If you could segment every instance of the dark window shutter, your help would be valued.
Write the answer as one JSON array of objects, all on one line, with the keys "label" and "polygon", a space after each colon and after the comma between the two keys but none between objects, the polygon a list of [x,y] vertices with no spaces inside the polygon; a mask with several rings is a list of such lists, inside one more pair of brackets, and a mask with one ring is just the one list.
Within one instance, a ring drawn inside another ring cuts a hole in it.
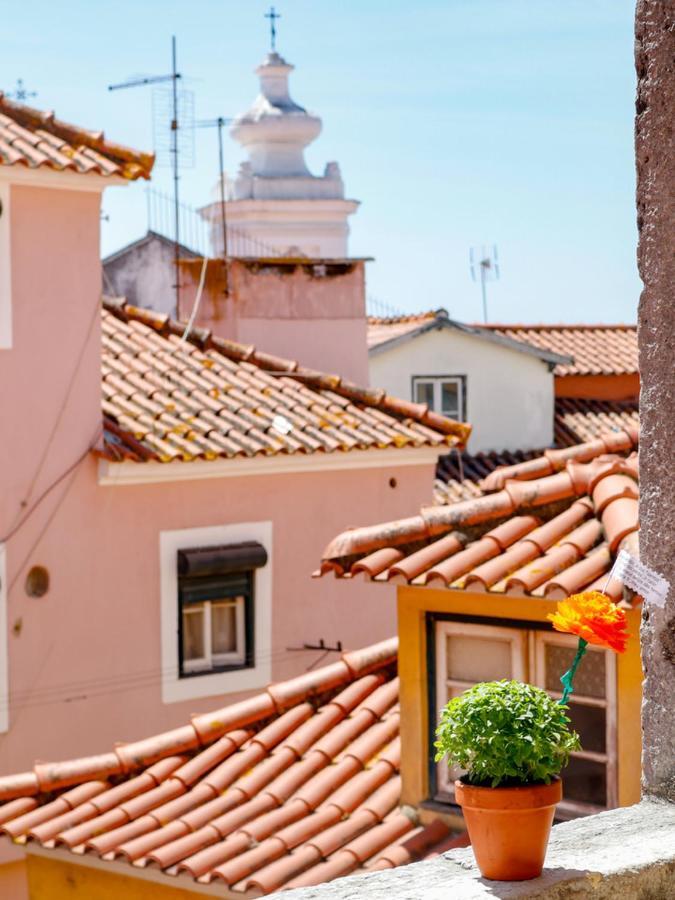
[{"label": "dark window shutter", "polygon": [[265,549],[259,542],[250,541],[237,544],[186,549],[178,551],[178,573],[181,578],[202,578],[210,576],[219,576],[245,572],[265,566],[269,557]]}]

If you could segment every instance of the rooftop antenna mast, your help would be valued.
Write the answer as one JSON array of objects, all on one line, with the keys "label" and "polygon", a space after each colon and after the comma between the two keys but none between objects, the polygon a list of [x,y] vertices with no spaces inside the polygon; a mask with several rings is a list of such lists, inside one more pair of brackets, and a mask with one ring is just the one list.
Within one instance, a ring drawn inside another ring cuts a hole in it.
[{"label": "rooftop antenna mast", "polygon": [[218,118],[206,120],[200,120],[196,123],[198,127],[217,127],[218,133],[219,173],[220,199],[221,222],[223,247],[223,262],[225,277],[225,284],[224,293],[227,297],[229,293],[228,274],[228,249],[225,182],[223,144],[223,127],[233,121],[233,118],[218,117]]},{"label": "rooftop antenna mast", "polygon": [[175,277],[175,295],[176,317],[179,313],[180,288],[179,249],[180,208],[179,203],[179,165],[178,132],[179,128],[178,113],[178,91],[177,82],[182,76],[177,70],[176,45],[176,37],[172,35],[172,69],[170,74],[141,77],[108,86],[109,91],[124,89],[171,81],[172,87],[171,149],[174,190],[174,255]]},{"label": "rooftop antenna mast", "polygon": [[9,93],[9,96],[18,101],[22,102],[30,98],[36,97],[38,95],[36,91],[30,91],[26,88],[22,78],[18,78],[16,84],[15,90]]},{"label": "rooftop antenna mast", "polygon": [[499,279],[499,265],[496,245],[481,245],[483,246],[470,248],[470,265],[471,275],[474,282],[480,281],[484,323],[488,323],[486,285],[488,281],[495,281]]}]

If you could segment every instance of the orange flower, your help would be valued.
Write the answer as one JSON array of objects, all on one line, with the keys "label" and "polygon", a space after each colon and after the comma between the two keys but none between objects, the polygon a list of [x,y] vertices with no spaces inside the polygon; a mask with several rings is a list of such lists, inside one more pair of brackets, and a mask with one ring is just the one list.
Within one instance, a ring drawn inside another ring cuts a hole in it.
[{"label": "orange flower", "polygon": [[587,591],[571,596],[557,603],[557,612],[547,616],[557,631],[564,632],[579,636],[589,643],[622,653],[625,651],[628,637],[625,613],[605,595],[598,591]]}]

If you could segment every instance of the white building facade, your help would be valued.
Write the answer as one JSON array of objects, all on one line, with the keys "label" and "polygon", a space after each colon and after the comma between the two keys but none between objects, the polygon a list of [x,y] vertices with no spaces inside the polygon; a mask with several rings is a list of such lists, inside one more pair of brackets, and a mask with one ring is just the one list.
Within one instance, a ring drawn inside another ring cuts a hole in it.
[{"label": "white building facade", "polygon": [[553,445],[554,393],[553,366],[568,359],[513,340],[494,335],[488,331],[451,320],[443,310],[437,313],[392,320],[370,320],[368,329],[369,349],[369,378],[371,386],[428,406],[435,411],[459,420],[470,422],[473,428],[468,447],[471,453],[492,451],[539,449]]}]

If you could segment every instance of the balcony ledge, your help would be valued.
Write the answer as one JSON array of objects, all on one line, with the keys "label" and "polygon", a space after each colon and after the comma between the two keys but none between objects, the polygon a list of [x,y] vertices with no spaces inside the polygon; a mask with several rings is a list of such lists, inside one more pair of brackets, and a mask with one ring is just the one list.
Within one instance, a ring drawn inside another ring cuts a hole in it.
[{"label": "balcony ledge", "polygon": [[482,879],[476,867],[471,849],[453,850],[436,859],[369,874],[352,876],[314,887],[302,888],[274,895],[285,900],[442,900],[466,900],[528,898],[563,900],[593,896],[593,900],[623,900],[668,900],[674,896],[675,872],[675,804],[649,799],[631,807],[614,810],[557,825],[552,831],[543,876],[527,882],[496,882]]}]

